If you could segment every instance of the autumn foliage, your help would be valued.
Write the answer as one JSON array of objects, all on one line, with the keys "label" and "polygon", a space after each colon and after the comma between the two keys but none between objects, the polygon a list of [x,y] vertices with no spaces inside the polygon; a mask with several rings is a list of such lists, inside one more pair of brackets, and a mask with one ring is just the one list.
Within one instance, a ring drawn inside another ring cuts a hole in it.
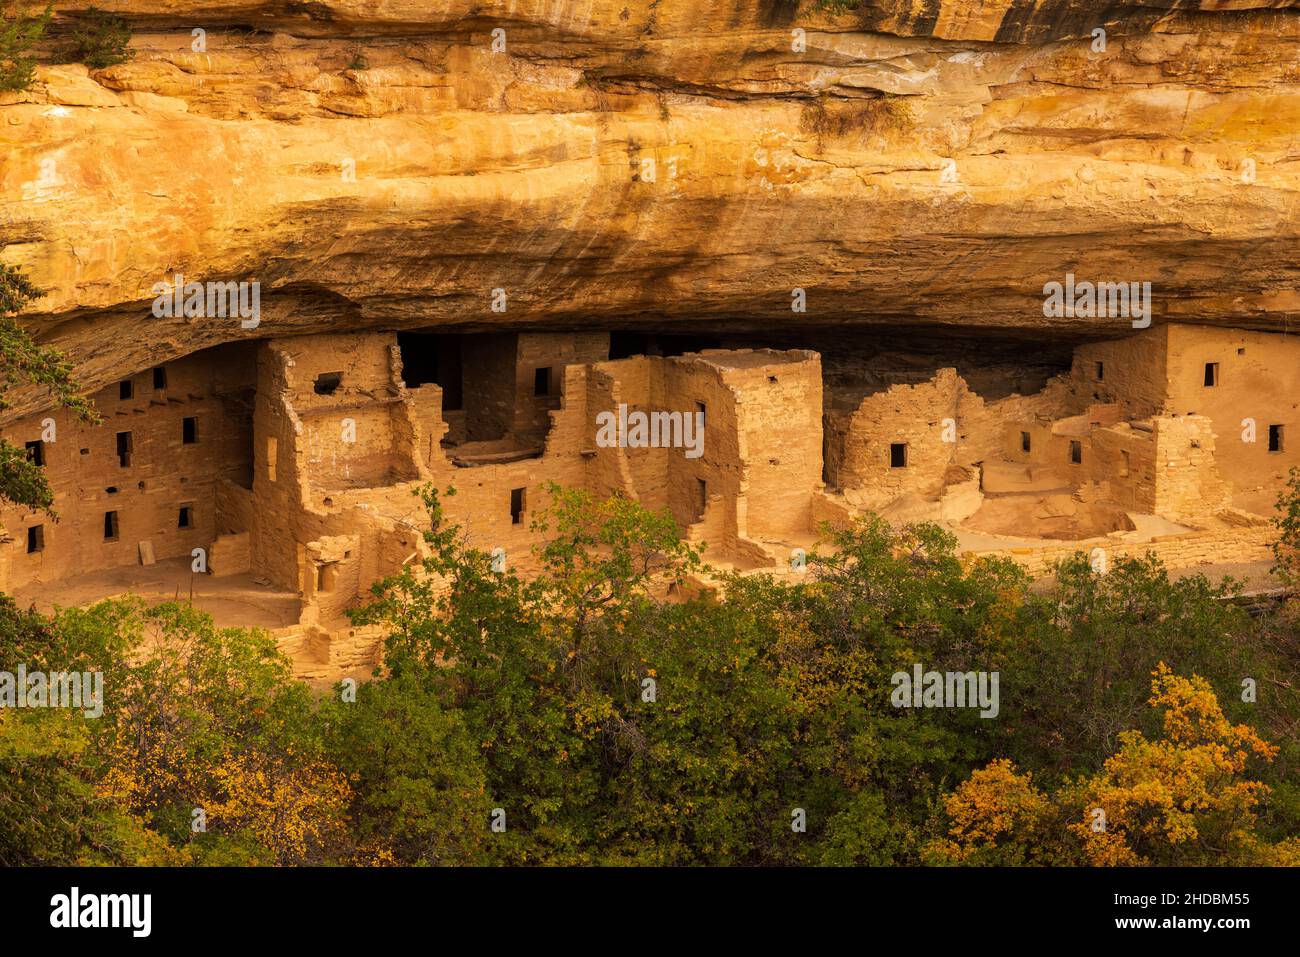
[{"label": "autumn foliage", "polygon": [[[0,600],[0,663],[25,662],[29,668],[103,670],[107,697],[101,719],[62,710],[0,710],[0,864],[401,865],[569,864],[930,865],[1294,864],[1300,861],[1300,712],[1296,617],[1287,603],[1253,619],[1234,603],[1234,585],[1170,578],[1155,560],[1121,560],[1099,577],[1082,557],[1062,564],[1051,588],[1038,588],[1011,562],[958,560],[952,536],[933,525],[895,529],[875,518],[827,534],[802,575],[714,575],[714,592],[692,592],[704,563],[667,514],[558,487],[539,523],[538,575],[503,573],[443,517],[438,493],[426,488],[428,559],[381,582],[354,619],[384,630],[384,669],[351,692],[306,687],[267,634],[221,627],[187,604],[115,600],[46,617]],[[891,705],[891,676],[918,663],[938,671],[998,671],[1002,702],[993,721],[968,708],[901,708]]]}]

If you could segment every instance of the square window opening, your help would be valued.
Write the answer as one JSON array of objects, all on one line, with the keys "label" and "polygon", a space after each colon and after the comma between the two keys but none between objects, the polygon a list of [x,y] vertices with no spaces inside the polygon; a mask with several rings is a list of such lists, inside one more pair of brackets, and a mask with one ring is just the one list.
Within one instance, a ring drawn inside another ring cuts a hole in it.
[{"label": "square window opening", "polygon": [[549,367],[536,368],[534,375],[534,396],[549,396],[551,393],[552,381],[552,369]]},{"label": "square window opening", "polygon": [[132,380],[124,380],[119,383],[119,396],[120,400],[128,400],[132,399],[134,393]]},{"label": "square window opening", "polygon": [[1281,452],[1285,450],[1284,441],[1284,426],[1279,424],[1269,425],[1268,451],[1272,453]]},{"label": "square window opening", "polygon": [[907,467],[907,443],[891,443],[890,448],[890,468],[903,468]]},{"label": "square window opening", "polygon": [[1071,440],[1069,443],[1069,459],[1072,464],[1081,464],[1082,456],[1081,442],[1077,440]]},{"label": "square window opening", "polygon": [[118,513],[115,511],[109,511],[104,513],[104,542],[116,542],[119,538],[119,528]]},{"label": "square window opening", "polygon": [[182,424],[182,438],[183,444],[197,444],[197,421],[195,417],[184,417]]},{"label": "square window opening", "polygon": [[521,524],[525,507],[526,490],[522,488],[511,489],[511,495],[510,508],[512,524],[516,525]]},{"label": "square window opening", "polygon": [[42,552],[45,546],[43,525],[35,525],[27,528],[27,553],[32,554]]},{"label": "square window opening", "polygon": [[330,395],[334,394],[341,384],[342,374],[341,372],[320,373],[316,378],[314,384],[314,392],[319,395]]},{"label": "square window opening", "polygon": [[153,384],[154,390],[162,390],[166,388],[167,382],[166,370],[162,367],[157,367],[152,370]]},{"label": "square window opening", "polygon": [[41,439],[25,443],[28,459],[38,467],[43,467],[45,464],[44,443]]},{"label": "square window opening", "polygon": [[1204,369],[1204,387],[1216,387],[1219,383],[1219,363],[1206,363]]}]

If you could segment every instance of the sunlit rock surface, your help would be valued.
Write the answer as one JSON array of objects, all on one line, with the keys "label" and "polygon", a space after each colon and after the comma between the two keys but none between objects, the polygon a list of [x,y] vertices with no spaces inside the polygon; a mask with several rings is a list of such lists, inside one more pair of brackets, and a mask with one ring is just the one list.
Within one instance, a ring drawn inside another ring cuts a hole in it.
[{"label": "sunlit rock surface", "polygon": [[[1067,340],[1131,332],[1127,318],[1045,318],[1043,283],[1065,278],[1152,282],[1154,321],[1207,322],[1279,332],[1300,319],[1296,199],[1300,176],[1300,12],[1253,2],[1162,4],[880,2],[839,13],[783,2],[708,4],[692,0],[238,3],[98,2],[133,22],[135,60],[113,68],[43,67],[29,93],[0,95],[0,246],[49,293],[29,313],[30,325],[76,358],[87,387],[227,340],[370,328],[740,328],[786,331],[800,324],[1002,331]],[[262,322],[251,330],[228,318],[154,318],[153,287],[181,273],[187,281],[260,281]],[[792,290],[805,290],[806,312],[792,312]],[[14,415],[41,404],[37,395],[15,403]],[[493,290],[505,291],[505,311],[493,311]]]}]

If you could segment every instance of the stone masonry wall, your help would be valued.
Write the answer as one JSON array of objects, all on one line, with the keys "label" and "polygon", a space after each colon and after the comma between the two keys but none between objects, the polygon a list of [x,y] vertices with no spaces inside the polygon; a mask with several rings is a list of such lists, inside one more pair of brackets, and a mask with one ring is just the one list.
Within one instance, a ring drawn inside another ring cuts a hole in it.
[{"label": "stone masonry wall", "polygon": [[[250,466],[249,402],[253,381],[247,349],[236,345],[161,366],[161,384],[156,386],[154,369],[129,376],[129,398],[118,383],[91,396],[103,423],[87,425],[65,411],[51,411],[21,420],[4,429],[5,436],[20,447],[50,434],[47,420],[52,420],[54,440],[42,442],[41,451],[54,496],[56,518],[11,507],[0,511],[0,520],[10,540],[0,545],[0,590],[9,591],[37,582],[51,582],[70,575],[141,563],[141,542],[148,543],[156,560],[189,555],[195,547],[208,547],[217,534],[216,485],[222,481],[247,482]],[[130,451],[125,466],[118,454],[118,434],[129,435]],[[39,528],[44,547],[29,552],[29,528]],[[186,419],[193,419],[191,441],[186,442]],[[181,527],[181,507],[187,508],[188,527]],[[116,526],[105,524],[108,512],[116,513]]]},{"label": "stone masonry wall", "polygon": [[813,526],[812,500],[822,489],[822,445],[821,438],[822,380],[820,356],[812,352],[762,350],[719,357],[707,352],[703,355],[723,367],[723,379],[736,395],[735,404],[744,481],[737,526],[747,538],[778,539],[807,533]]},{"label": "stone masonry wall", "polygon": [[[1168,326],[1169,411],[1185,415],[1195,413],[1208,418],[1217,437],[1215,457],[1223,477],[1233,484],[1236,505],[1262,513],[1270,512],[1291,468],[1300,466],[1300,336],[1182,325]],[[1269,449],[1269,426],[1281,426],[1281,449],[1271,453]],[[1217,365],[1216,386],[1205,386],[1205,364]],[[1252,423],[1254,442],[1247,441]]]}]

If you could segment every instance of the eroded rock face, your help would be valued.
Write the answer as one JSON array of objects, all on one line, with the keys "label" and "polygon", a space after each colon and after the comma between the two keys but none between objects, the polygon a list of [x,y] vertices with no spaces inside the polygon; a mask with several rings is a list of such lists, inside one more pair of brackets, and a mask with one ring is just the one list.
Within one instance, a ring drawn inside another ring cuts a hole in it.
[{"label": "eroded rock face", "polygon": [[[1043,284],[1065,278],[1151,282],[1154,319],[1277,330],[1300,318],[1296,200],[1300,176],[1300,13],[1258,2],[1090,4],[1081,2],[878,2],[842,14],[779,0],[707,5],[694,0],[534,0],[509,4],[356,0],[297,3],[131,0],[110,6],[135,24],[134,61],[92,73],[79,66],[42,67],[32,91],[0,98],[0,245],[50,293],[33,307],[30,323],[76,358],[88,388],[222,341],[370,328],[757,328],[850,324],[985,328],[1071,339],[1128,332],[1128,318],[1044,317]],[[188,280],[260,281],[262,322],[254,329],[227,318],[154,318],[153,287],[180,274]],[[14,417],[43,403],[36,395],[15,403]],[[805,290],[806,312],[792,312],[792,290]]]}]

